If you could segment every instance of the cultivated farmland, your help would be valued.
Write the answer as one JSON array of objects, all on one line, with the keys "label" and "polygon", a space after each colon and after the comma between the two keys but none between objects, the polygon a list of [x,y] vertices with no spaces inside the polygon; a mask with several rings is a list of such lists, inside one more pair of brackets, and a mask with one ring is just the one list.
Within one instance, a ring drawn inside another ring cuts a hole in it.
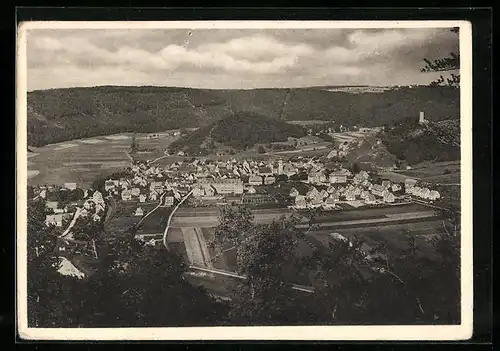
[{"label": "cultivated farmland", "polygon": [[[130,149],[132,133],[96,137],[49,145],[37,148],[32,148],[34,152],[30,154],[28,166],[28,184],[37,185],[52,184],[61,185],[67,182],[75,182],[81,187],[87,187],[98,177],[115,172],[120,171],[129,166],[132,159],[128,153]],[[136,140],[140,148],[162,150],[175,138],[160,133],[158,138],[148,139],[147,134],[136,134]],[[140,155],[152,159],[158,156],[158,151]]]}]

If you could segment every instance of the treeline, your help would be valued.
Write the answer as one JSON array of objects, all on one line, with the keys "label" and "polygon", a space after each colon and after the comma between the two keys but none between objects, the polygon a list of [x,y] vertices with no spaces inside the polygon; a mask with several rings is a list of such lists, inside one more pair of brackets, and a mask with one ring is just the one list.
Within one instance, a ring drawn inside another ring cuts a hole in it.
[{"label": "treeline", "polygon": [[456,135],[452,138],[444,139],[441,136],[443,127],[440,127],[439,131],[434,128],[428,128],[419,125],[417,121],[409,119],[394,126],[386,126],[385,131],[380,134],[381,139],[388,151],[396,156],[399,160],[403,160],[411,164],[416,164],[423,161],[448,161],[460,159],[460,147],[449,139],[460,139],[460,135]]},{"label": "treeline", "polygon": [[[421,87],[410,89],[387,90],[381,93],[366,93],[354,94],[346,92],[331,92],[317,88],[284,89],[228,90],[214,90],[156,87],[105,87],[57,89],[28,92],[28,145],[37,146],[74,139],[125,132],[155,132],[186,127],[196,127],[205,126],[226,116],[228,112],[243,111],[265,115],[278,120],[323,120],[334,121],[338,124],[350,125],[377,126],[411,117],[418,118],[418,112],[424,110],[429,119],[436,120],[459,118],[459,89],[448,87]],[[287,102],[284,108],[285,98]]]}]

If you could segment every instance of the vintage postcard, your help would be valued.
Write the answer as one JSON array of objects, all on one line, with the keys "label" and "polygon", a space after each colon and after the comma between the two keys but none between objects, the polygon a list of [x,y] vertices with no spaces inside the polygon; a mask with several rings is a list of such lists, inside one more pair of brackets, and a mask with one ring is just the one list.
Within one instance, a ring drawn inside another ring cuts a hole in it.
[{"label": "vintage postcard", "polygon": [[175,22],[22,22],[17,33],[17,324],[20,338],[34,340],[464,340],[472,337],[472,50],[470,22],[456,21],[183,21]]}]

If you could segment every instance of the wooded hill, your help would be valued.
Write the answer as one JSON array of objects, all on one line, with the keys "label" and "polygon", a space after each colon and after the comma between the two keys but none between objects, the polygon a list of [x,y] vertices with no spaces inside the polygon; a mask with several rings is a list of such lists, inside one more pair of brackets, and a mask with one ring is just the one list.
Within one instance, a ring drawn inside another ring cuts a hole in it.
[{"label": "wooded hill", "polygon": [[424,125],[420,125],[416,120],[406,120],[390,127],[380,134],[383,143],[389,152],[395,155],[398,159],[407,161],[410,164],[416,164],[423,161],[443,161],[460,160],[460,120],[448,120],[436,122],[431,121]]},{"label": "wooded hill", "polygon": [[191,155],[196,155],[200,154],[205,155],[215,150],[217,144],[229,147],[234,150],[245,150],[256,145],[278,141],[286,141],[288,137],[301,137],[307,134],[305,129],[298,125],[294,125],[254,113],[244,112],[229,115],[215,122],[208,126],[201,128],[189,135],[172,143],[169,148],[173,153],[181,150]]},{"label": "wooded hill", "polygon": [[451,87],[421,87],[393,89],[381,92],[364,92],[355,94],[344,91],[329,92],[324,88],[266,89],[244,90],[218,90],[164,87],[130,87],[103,86],[99,87],[58,89],[34,91],[28,93],[28,145],[37,146],[74,139],[124,132],[155,132],[186,127],[203,127],[230,114],[243,111],[287,121],[300,120],[333,120],[340,124],[351,125],[378,126],[409,118],[418,118],[419,111],[425,111],[426,118],[433,120],[455,119],[459,118],[459,90]]}]

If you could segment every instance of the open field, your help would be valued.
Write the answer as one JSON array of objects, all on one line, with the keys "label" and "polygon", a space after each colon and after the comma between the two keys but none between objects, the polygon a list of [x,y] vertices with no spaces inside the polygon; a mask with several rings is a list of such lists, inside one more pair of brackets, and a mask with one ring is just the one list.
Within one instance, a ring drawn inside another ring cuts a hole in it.
[{"label": "open field", "polygon": [[398,254],[407,248],[407,236],[411,236],[415,238],[417,245],[427,257],[431,258],[432,254],[432,245],[429,241],[432,237],[443,232],[442,220],[435,220],[422,222],[402,223],[392,225],[376,226],[357,228],[345,228],[333,230],[323,230],[312,232],[310,236],[314,240],[318,241],[323,245],[328,245],[329,234],[335,232],[351,239],[357,238],[362,239],[367,246],[372,248],[383,242],[385,242],[390,253]]},{"label": "open field", "polygon": [[[328,248],[329,234],[335,232],[352,239],[356,237],[364,241],[366,249],[373,248],[379,244],[385,242],[387,246],[389,253],[395,254],[399,254],[407,248],[407,240],[408,236],[414,237],[421,254],[427,258],[432,259],[434,254],[430,240],[434,235],[442,233],[442,221],[438,220],[412,223],[400,223],[392,225],[377,226],[373,226],[362,228],[347,228],[332,230],[323,229],[321,230],[310,232],[304,241],[299,242],[296,249],[296,254],[300,257],[308,256],[312,253],[311,246]],[[227,248],[221,256],[219,249],[209,250],[211,257],[216,258],[212,263],[214,268],[220,269],[233,272],[237,271],[236,250]],[[206,242],[210,241],[213,237],[213,228],[202,228],[201,230]],[[296,276],[294,279],[298,284],[307,283],[307,277],[300,277]],[[290,274],[296,274],[291,271]]]},{"label": "open field", "polygon": [[[33,185],[52,184],[61,185],[66,182],[75,182],[80,186],[88,186],[99,176],[122,170],[130,165],[131,158],[127,153],[130,147],[132,132],[122,134],[96,137],[49,145],[31,149],[35,152],[29,154],[28,177],[28,183]],[[169,145],[176,138],[172,137],[162,137],[155,139],[147,139],[147,134],[137,134],[136,139],[140,148],[154,148],[160,150],[151,154],[155,155]],[[158,156],[148,158],[154,158]]]},{"label": "open field", "polygon": [[450,162],[442,162],[434,164],[428,164],[424,166],[406,171],[396,172],[386,171],[388,172],[379,172],[378,174],[381,178],[390,180],[396,182],[403,182],[409,178],[417,179],[418,181],[439,184],[460,185],[460,165],[458,161],[452,161]]},{"label": "open field", "polygon": [[399,172],[385,171],[387,172],[379,172],[378,175],[381,179],[386,179],[391,181],[392,182],[396,182],[401,183],[405,182],[405,180],[410,178],[413,179],[417,179],[413,176],[412,176]]},{"label": "open field", "polygon": [[[170,213],[170,208],[160,207],[154,212],[145,219],[141,224],[139,230],[141,232],[150,232],[163,231],[165,227],[168,217]],[[151,210],[157,206],[157,204],[150,204],[146,206],[142,206],[145,204],[139,204],[143,209],[145,215]]]},{"label": "open field", "polygon": [[460,183],[460,161],[444,161],[442,162],[424,162],[420,164],[413,166],[411,170],[408,170],[400,173],[407,176],[411,176],[423,181],[426,181],[436,183]]},{"label": "open field", "polygon": [[[338,211],[329,211],[321,213],[317,217],[317,222],[340,221],[346,221],[379,218],[386,218],[392,215],[408,213],[425,213],[429,211],[429,207],[419,204],[411,203],[406,205],[358,209]],[[176,213],[172,221],[172,227],[188,226],[195,227],[209,227],[217,225],[219,212],[219,208],[214,207],[208,208],[190,208],[182,207]],[[276,208],[274,209],[259,209],[251,211],[255,217],[255,221],[259,223],[267,223],[284,215],[289,216],[293,214],[304,217],[306,216],[306,212],[299,212],[286,208]]]},{"label": "open field", "polygon": [[[214,268],[233,272],[237,271],[236,249],[224,248],[229,249],[221,254],[221,250],[218,248],[214,249],[209,249],[210,256],[213,260],[212,259],[212,264]],[[213,228],[203,228],[201,229],[205,242],[210,242],[213,238]]]},{"label": "open field", "polygon": [[[168,244],[173,243],[182,243],[184,239],[182,229],[178,228],[169,228],[167,239],[167,242]],[[163,234],[163,229],[162,232]]]}]

